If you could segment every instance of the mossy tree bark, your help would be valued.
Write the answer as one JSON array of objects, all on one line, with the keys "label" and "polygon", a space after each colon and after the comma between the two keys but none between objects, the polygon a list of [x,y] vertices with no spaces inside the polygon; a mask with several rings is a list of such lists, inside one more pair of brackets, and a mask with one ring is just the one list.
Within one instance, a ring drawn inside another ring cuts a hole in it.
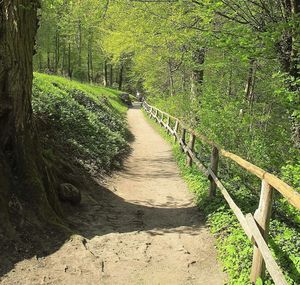
[{"label": "mossy tree bark", "polygon": [[6,234],[13,234],[28,221],[32,224],[39,224],[43,221],[56,221],[61,213],[58,199],[54,187],[55,182],[50,170],[44,161],[39,148],[37,133],[34,124],[31,102],[33,73],[32,60],[34,50],[35,38],[38,25],[37,11],[39,7],[39,0],[1,0],[0,5],[0,225],[0,230]]}]

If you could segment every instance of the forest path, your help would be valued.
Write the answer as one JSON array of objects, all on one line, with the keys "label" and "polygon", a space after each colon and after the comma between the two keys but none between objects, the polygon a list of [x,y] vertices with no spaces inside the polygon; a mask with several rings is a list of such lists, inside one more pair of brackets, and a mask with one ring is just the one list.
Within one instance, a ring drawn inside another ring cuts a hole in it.
[{"label": "forest path", "polygon": [[171,146],[147,123],[140,109],[129,109],[128,114],[128,122],[135,139],[132,145],[133,152],[125,162],[124,169],[106,181],[107,189],[99,191],[99,185],[95,192],[83,195],[82,208],[73,214],[70,218],[80,234],[74,236],[55,252],[45,257],[35,257],[19,262],[14,269],[3,278],[1,284],[127,284],[160,284],[164,285],[173,284],[206,284],[220,285],[225,283],[226,277],[222,272],[216,258],[216,251],[214,247],[214,239],[209,233],[204,224],[203,218],[194,203],[192,194],[188,192],[187,186],[180,176],[179,170],[173,157]]}]

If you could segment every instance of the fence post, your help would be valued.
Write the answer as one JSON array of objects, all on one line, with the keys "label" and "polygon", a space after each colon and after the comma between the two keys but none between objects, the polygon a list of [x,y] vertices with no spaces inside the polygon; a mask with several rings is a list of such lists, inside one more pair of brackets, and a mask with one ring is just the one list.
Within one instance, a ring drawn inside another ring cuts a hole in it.
[{"label": "fence post", "polygon": [[186,138],[186,129],[184,128],[182,128],[182,134],[181,138],[182,142],[181,149],[183,153],[184,151],[184,147],[186,143],[185,144]]},{"label": "fence post", "polygon": [[178,120],[176,120],[174,130],[174,142],[178,141],[177,140],[177,135],[179,124]]},{"label": "fence post", "polygon": [[161,113],[160,124],[162,127],[163,125],[164,113]]},{"label": "fence post", "polygon": [[[211,162],[210,167],[212,171],[213,171],[216,176],[218,171],[219,154],[219,150],[215,147],[212,148],[211,158]],[[216,190],[217,186],[212,177],[210,176],[209,175],[210,184],[209,193],[209,197],[214,197],[216,194]]]},{"label": "fence post", "polygon": [[169,133],[169,128],[168,128],[170,125],[170,116],[168,116],[167,119],[167,129]]},{"label": "fence post", "polygon": [[[196,138],[194,134],[190,134],[190,136],[189,147],[192,152],[194,151],[195,140]],[[193,159],[192,158],[188,153],[187,161],[187,165],[190,166],[192,166]]]},{"label": "fence post", "polygon": [[[264,180],[262,180],[261,191],[259,206],[254,215],[254,217],[263,237],[267,243],[268,238],[269,226],[271,216],[272,208],[273,193],[274,191],[272,187]],[[257,246],[254,245],[253,257],[252,261],[252,265],[250,277],[251,282],[255,282],[259,278],[263,279],[265,272],[265,263],[261,254]]]}]

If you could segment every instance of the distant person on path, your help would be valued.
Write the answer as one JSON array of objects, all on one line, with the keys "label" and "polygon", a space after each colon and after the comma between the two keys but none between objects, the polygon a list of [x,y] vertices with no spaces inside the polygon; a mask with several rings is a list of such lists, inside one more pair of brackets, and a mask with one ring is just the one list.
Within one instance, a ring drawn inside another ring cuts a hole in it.
[{"label": "distant person on path", "polygon": [[138,90],[136,94],[137,99],[139,102],[143,102],[144,100],[144,96],[142,96],[139,92]]}]

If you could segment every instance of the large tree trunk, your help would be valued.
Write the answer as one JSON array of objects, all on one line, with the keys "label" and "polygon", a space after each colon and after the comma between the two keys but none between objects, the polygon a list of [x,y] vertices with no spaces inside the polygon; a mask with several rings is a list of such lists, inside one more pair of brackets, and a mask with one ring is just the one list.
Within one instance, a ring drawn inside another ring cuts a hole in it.
[{"label": "large tree trunk", "polygon": [[44,162],[40,153],[36,132],[34,127],[31,103],[33,70],[32,62],[37,24],[37,11],[39,4],[39,0],[1,0],[0,5],[0,131],[0,231],[13,233],[13,229],[17,229],[24,224],[24,216],[32,223],[48,220],[57,220],[57,214],[60,214],[60,206],[53,186],[54,182],[51,173]]}]

